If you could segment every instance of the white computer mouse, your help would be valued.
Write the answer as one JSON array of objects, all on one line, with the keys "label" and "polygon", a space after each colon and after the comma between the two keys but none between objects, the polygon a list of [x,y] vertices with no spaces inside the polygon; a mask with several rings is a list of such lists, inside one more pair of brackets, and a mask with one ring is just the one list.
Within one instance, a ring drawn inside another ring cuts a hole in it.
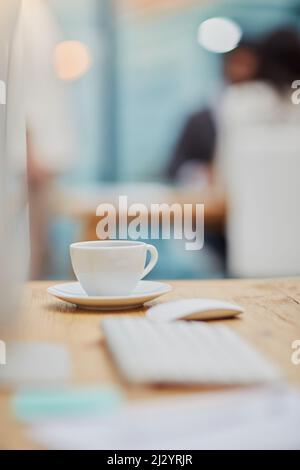
[{"label": "white computer mouse", "polygon": [[244,312],[244,309],[240,306],[224,301],[212,299],[193,298],[195,299],[186,299],[159,304],[149,309],[146,314],[148,319],[158,322],[169,322],[177,320],[211,320],[234,317]]}]

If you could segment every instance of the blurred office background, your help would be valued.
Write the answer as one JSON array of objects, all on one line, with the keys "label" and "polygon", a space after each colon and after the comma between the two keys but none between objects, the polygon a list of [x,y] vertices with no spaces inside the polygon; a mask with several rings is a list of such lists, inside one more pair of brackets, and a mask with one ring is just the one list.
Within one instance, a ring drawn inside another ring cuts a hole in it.
[{"label": "blurred office background", "polygon": [[[73,161],[56,179],[55,196],[59,199],[64,195],[77,194],[74,205],[94,191],[116,184],[166,183],[166,170],[188,117],[201,108],[216,107],[224,86],[222,64],[224,55],[206,49],[197,39],[199,27],[207,18],[224,17],[232,20],[241,28],[242,38],[255,41],[269,32],[286,25],[300,30],[300,0],[229,0],[225,1],[179,0],[39,0],[47,3],[59,31],[58,46],[54,49],[56,73],[70,94],[69,106],[72,119]],[[157,278],[206,278],[228,276],[222,228],[210,229],[204,249],[200,252],[187,252],[180,241],[162,241],[157,243],[160,250],[160,262],[153,274]],[[67,246],[75,240],[82,239],[86,220],[63,208],[68,206],[61,203],[60,209],[52,214],[47,231],[48,242],[47,263],[43,265],[38,277],[69,278],[71,273]],[[202,187],[207,181],[203,180],[187,182]]]}]

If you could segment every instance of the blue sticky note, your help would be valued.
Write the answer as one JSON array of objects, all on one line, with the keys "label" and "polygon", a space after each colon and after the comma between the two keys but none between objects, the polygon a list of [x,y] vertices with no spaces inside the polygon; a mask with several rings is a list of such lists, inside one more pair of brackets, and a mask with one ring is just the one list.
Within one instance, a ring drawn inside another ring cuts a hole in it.
[{"label": "blue sticky note", "polygon": [[19,391],[12,397],[11,402],[12,412],[15,417],[20,420],[29,421],[52,418],[65,417],[99,416],[112,411],[122,403],[122,394],[117,388],[109,387],[77,387],[73,386],[56,389],[46,389],[24,390]]}]

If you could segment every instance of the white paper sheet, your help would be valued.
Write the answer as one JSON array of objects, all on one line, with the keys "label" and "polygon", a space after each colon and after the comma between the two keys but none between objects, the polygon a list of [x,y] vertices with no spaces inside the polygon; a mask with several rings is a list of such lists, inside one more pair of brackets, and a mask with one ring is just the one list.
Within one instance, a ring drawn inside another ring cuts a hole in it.
[{"label": "white paper sheet", "polygon": [[51,449],[114,449],[118,450],[137,449],[172,449],[176,450],[195,449],[300,449],[300,435],[299,431],[300,413],[300,392],[278,386],[259,388],[240,392],[188,395],[182,398],[141,403],[127,406],[103,419],[99,420],[48,422],[32,427],[30,431],[31,437],[41,444]]}]

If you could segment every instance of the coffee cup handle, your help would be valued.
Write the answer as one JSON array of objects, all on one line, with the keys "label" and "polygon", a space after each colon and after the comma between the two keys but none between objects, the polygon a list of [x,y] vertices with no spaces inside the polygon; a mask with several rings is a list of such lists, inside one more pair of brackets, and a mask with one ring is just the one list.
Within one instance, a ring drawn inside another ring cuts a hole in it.
[{"label": "coffee cup handle", "polygon": [[156,248],[152,245],[147,245],[147,251],[149,251],[151,255],[151,258],[149,263],[145,269],[141,279],[142,279],[148,275],[153,269],[157,263],[158,259],[158,252]]}]

